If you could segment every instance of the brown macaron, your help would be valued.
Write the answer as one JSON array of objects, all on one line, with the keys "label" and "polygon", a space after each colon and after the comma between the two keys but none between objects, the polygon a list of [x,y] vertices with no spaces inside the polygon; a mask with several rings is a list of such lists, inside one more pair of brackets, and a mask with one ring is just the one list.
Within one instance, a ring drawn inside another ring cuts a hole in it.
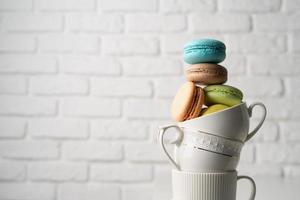
[{"label": "brown macaron", "polygon": [[202,63],[200,64],[195,64],[190,66],[186,71],[186,76],[187,80],[192,82],[206,84],[204,85],[217,84],[221,84],[226,82],[227,80],[227,69],[224,67],[220,65],[213,63]]},{"label": "brown macaron", "polygon": [[201,87],[197,87],[193,82],[187,82],[181,86],[177,92],[174,98],[171,109],[172,118],[177,121],[179,122],[198,117],[200,114],[205,97],[204,91]]}]

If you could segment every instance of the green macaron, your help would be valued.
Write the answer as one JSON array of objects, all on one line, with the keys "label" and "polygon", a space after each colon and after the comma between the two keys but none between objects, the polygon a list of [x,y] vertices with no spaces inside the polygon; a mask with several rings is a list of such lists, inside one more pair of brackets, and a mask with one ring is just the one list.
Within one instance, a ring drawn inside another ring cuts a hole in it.
[{"label": "green macaron", "polygon": [[221,104],[229,106],[233,106],[238,104],[241,103],[241,102],[243,98],[243,93],[238,89],[234,87],[226,85],[210,85],[204,88],[205,94],[205,104],[209,106],[210,105],[217,104]]},{"label": "green macaron", "polygon": [[214,113],[225,109],[229,108],[229,106],[221,104],[216,104],[209,106],[209,107],[202,110],[201,112],[201,116],[202,116]]}]

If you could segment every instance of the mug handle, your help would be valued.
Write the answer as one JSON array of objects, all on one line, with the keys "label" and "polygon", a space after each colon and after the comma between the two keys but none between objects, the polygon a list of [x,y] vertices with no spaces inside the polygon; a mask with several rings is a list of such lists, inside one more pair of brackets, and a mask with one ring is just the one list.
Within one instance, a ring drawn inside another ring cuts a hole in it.
[{"label": "mug handle", "polygon": [[254,102],[256,103],[252,103],[248,108],[248,113],[251,118],[252,114],[252,109],[256,106],[261,106],[259,107],[263,108],[263,114],[261,119],[260,120],[260,121],[254,130],[252,131],[248,134],[246,139],[245,142],[252,138],[257,132],[261,127],[264,122],[265,118],[266,118],[267,110],[264,104],[259,102]]},{"label": "mug handle", "polygon": [[249,200],[254,200],[256,195],[256,186],[255,182],[251,177],[247,176],[237,176],[237,180],[244,179],[246,179],[250,181],[251,185],[251,192]]},{"label": "mug handle", "polygon": [[175,125],[167,125],[169,126],[160,127],[159,130],[159,136],[158,134],[160,145],[167,156],[172,165],[178,170],[180,171],[181,170],[180,167],[174,160],[170,155],[166,149],[164,142],[164,135],[166,130],[173,127],[174,129],[175,127],[177,131],[178,129],[179,136],[176,140],[171,143],[177,145],[182,140],[183,136],[183,132],[179,126]]}]

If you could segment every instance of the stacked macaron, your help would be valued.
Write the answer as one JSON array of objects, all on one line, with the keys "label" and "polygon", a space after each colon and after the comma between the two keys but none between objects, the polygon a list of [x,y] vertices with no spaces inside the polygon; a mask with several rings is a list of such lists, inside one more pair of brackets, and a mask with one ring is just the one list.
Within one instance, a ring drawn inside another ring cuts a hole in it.
[{"label": "stacked macaron", "polygon": [[219,64],[221,62],[226,58],[226,48],[223,42],[212,39],[200,39],[187,43],[184,48],[184,61],[190,65],[186,71],[186,76],[187,82],[180,87],[173,101],[172,108],[171,110],[173,119],[177,121],[183,121],[187,120],[219,111],[241,103],[243,96],[242,92],[238,89],[234,87],[226,85],[222,85],[227,81],[227,69]]}]

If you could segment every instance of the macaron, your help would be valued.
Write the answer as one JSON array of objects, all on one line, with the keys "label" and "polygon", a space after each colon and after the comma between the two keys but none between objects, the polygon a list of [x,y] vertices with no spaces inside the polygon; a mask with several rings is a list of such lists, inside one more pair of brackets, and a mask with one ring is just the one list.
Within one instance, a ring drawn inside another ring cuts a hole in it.
[{"label": "macaron", "polygon": [[213,113],[229,108],[230,107],[222,104],[215,104],[211,106],[209,106],[209,107],[202,110],[201,112],[201,116],[207,115]]},{"label": "macaron", "polygon": [[220,65],[213,63],[203,63],[199,64],[194,64],[189,67],[186,71],[186,77],[188,81],[205,84],[205,85],[218,84],[222,84],[226,82],[227,80],[227,69],[224,67]]},{"label": "macaron", "polygon": [[184,46],[184,53],[183,57],[185,62],[190,64],[205,63],[219,63],[223,61],[225,59],[226,55],[226,48],[225,44],[220,41],[212,39],[201,39],[199,40],[195,40],[188,43]]},{"label": "macaron", "polygon": [[175,96],[172,105],[171,109],[171,113],[172,117],[174,120],[179,122],[198,117],[200,114],[205,97],[204,96],[204,91],[201,87],[197,87],[193,82],[186,82],[180,87]]},{"label": "macaron", "polygon": [[243,98],[243,93],[238,89],[234,87],[226,85],[210,85],[204,88],[205,94],[205,104],[209,106],[210,105],[217,104],[221,104],[229,106],[233,106],[237,104],[241,103],[241,102]]}]

